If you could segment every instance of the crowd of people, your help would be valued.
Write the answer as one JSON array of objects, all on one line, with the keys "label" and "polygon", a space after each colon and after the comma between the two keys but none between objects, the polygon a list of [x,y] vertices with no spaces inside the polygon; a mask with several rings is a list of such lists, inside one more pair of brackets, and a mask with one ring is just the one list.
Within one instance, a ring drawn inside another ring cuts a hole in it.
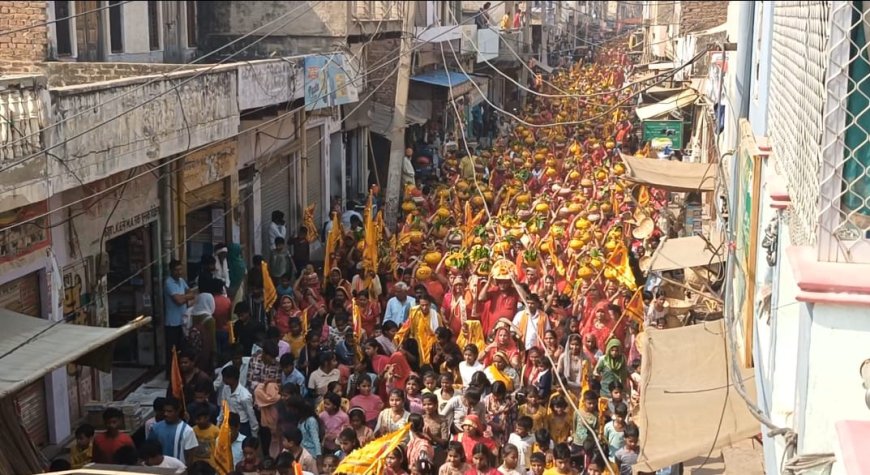
[{"label": "crowd of people", "polygon": [[217,427],[224,422],[223,403],[228,402],[234,473],[357,473],[339,468],[345,457],[378,438],[409,427],[407,438],[384,458],[384,474],[407,474],[629,474],[639,455],[636,415],[641,387],[639,336],[645,325],[663,325],[663,295],[646,284],[636,260],[656,239],[656,232],[638,238],[631,225],[639,213],[654,214],[663,196],[625,182],[618,152],[645,153],[626,149],[632,134],[624,104],[631,91],[623,88],[625,55],[606,49],[595,62],[557,71],[540,87],[550,95],[535,97],[521,113],[524,122],[504,130],[489,149],[473,156],[464,148],[446,155],[440,173],[405,189],[400,223],[391,230],[375,210],[377,188],[363,214],[334,211],[329,225],[321,229],[326,245],[322,272],[311,262],[309,245],[320,237],[309,215],[296,237],[289,237],[280,211],[274,215],[268,232],[273,247],[246,267],[239,245],[217,246],[215,256],[205,259],[194,289],[187,285],[180,262],[173,262],[164,286],[167,346],[180,371],[181,383],[154,402],[155,417],[146,424],[145,441],[137,446],[119,427],[124,414],[106,409],[104,433],[85,425],[78,428],[72,464],[119,463],[188,469],[188,473],[212,473]]}]

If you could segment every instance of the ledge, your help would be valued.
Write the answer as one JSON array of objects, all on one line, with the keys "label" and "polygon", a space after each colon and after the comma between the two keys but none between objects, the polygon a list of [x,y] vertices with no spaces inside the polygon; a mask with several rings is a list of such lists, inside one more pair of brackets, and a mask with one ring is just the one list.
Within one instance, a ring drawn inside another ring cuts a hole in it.
[{"label": "ledge", "polygon": [[870,264],[841,263],[833,262],[818,262],[817,257],[817,250],[813,248],[804,246],[789,246],[786,251],[791,263],[796,281],[799,289],[796,299],[801,302],[870,305]]},{"label": "ledge", "polygon": [[847,475],[870,475],[870,451],[866,450],[867,441],[870,440],[870,422],[866,421],[837,421],[835,427],[838,435],[840,460]]}]

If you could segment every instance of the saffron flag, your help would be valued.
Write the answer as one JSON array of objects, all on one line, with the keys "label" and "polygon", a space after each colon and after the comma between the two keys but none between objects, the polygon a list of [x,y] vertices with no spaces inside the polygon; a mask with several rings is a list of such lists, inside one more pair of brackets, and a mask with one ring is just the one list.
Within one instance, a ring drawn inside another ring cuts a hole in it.
[{"label": "saffron flag", "polygon": [[173,346],[172,351],[172,357],[170,373],[170,382],[171,392],[174,398],[182,402],[182,413],[186,407],[187,407],[183,390],[184,382],[179,364],[177,348]]},{"label": "saffron flag", "polygon": [[364,446],[353,451],[344,458],[334,472],[349,475],[380,475],[384,472],[386,456],[395,449],[404,441],[408,434],[410,429],[410,424],[406,424],[405,426],[398,430],[383,436],[370,442]]},{"label": "saffron flag", "polygon": [[232,448],[231,431],[229,423],[230,415],[230,410],[227,400],[224,400],[222,410],[222,420],[212,455],[212,465],[219,474],[225,475],[233,471],[234,466],[233,461]]},{"label": "saffron flag", "polygon": [[324,258],[324,286],[325,286],[330,272],[335,263],[333,263],[333,255],[341,242],[343,231],[340,219],[338,213],[333,214],[332,226],[326,238]]},{"label": "saffron flag", "polygon": [[629,265],[628,255],[628,251],[624,243],[620,242],[614,250],[610,254],[607,259],[607,265],[616,270],[616,280],[625,287],[634,292],[637,288],[634,276]]},{"label": "saffron flag", "polygon": [[639,287],[634,293],[625,308],[624,312],[630,318],[638,323],[641,331],[643,330],[644,315],[645,313],[641,290]]},{"label": "saffron flag", "polygon": [[266,262],[262,260],[261,265],[261,269],[263,280],[263,287],[264,305],[267,310],[272,308],[277,299],[277,291],[270,276],[268,266]]},{"label": "saffron flag", "polygon": [[364,356],[361,343],[363,340],[362,313],[363,309],[359,305],[355,296],[352,300],[352,326],[355,337],[355,354],[357,358],[357,361],[363,361]]},{"label": "saffron flag", "polygon": [[313,203],[305,208],[303,215],[303,224],[306,229],[306,240],[310,243],[316,241],[319,237],[316,225],[314,221],[314,215],[316,207],[316,203]]},{"label": "saffron flag", "polygon": [[368,273],[376,274],[378,267],[378,248],[377,246],[379,237],[377,220],[373,213],[373,197],[370,192],[364,214],[364,245],[362,259],[364,274],[364,282],[367,289],[369,288],[371,281]]}]

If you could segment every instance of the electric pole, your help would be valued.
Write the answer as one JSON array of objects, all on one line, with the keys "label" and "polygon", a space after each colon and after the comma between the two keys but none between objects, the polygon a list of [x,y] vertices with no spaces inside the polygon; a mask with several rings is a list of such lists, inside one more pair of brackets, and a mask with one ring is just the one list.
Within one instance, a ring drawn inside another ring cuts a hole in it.
[{"label": "electric pole", "polygon": [[395,101],[392,122],[391,146],[385,204],[385,221],[391,232],[394,232],[398,214],[400,196],[402,191],[402,172],[405,143],[406,111],[408,99],[410,77],[413,28],[417,2],[401,2],[405,9],[405,14],[403,20],[403,33],[400,45]]}]

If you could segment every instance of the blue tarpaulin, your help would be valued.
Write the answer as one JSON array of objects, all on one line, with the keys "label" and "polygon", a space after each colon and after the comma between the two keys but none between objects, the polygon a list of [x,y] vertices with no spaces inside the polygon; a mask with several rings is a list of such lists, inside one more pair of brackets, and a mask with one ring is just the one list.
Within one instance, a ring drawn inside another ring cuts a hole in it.
[{"label": "blue tarpaulin", "polygon": [[470,81],[470,78],[466,75],[460,72],[439,70],[413,76],[410,78],[414,81],[430,84],[443,87],[454,87]]}]

